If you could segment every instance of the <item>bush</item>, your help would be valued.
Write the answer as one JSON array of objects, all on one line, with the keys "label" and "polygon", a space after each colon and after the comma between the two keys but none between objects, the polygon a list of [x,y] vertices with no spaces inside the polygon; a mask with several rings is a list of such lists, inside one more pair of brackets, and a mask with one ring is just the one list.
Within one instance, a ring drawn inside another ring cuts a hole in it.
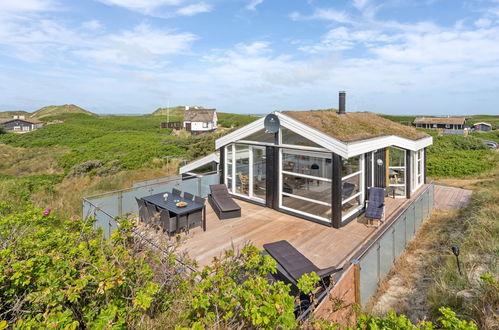
[{"label": "bush", "polygon": [[[171,256],[144,258],[137,249],[130,232],[132,227],[130,221],[122,220],[120,231],[113,234],[111,241],[104,240],[100,233],[94,231],[91,222],[60,220],[42,210],[28,206],[22,210],[0,201],[0,243],[3,248],[0,254],[0,318],[5,320],[14,328],[101,328],[124,327],[132,324],[146,315],[152,316],[165,310],[175,291],[182,283],[171,261]],[[155,276],[149,263],[154,266],[163,277]]]}]

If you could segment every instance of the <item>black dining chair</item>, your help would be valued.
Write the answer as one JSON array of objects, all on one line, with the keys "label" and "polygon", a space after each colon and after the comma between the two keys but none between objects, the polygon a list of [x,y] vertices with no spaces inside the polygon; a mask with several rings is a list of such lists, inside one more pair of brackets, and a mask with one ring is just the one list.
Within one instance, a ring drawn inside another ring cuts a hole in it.
[{"label": "black dining chair", "polygon": [[159,223],[160,227],[170,235],[174,232],[175,232],[177,228],[176,225],[176,218],[175,216],[171,216],[169,211],[167,210],[161,210],[160,213],[159,219]]},{"label": "black dining chair", "polygon": [[188,192],[184,192],[183,197],[188,200],[192,201],[194,199],[194,195]]},{"label": "black dining chair", "polygon": [[181,195],[181,191],[175,188],[172,189],[172,194],[175,195],[179,196]]},{"label": "black dining chair", "polygon": [[198,196],[195,196],[194,198],[194,202],[201,204],[203,204],[204,205],[206,201],[206,199]]},{"label": "black dining chair", "polygon": [[146,202],[146,206],[148,211],[149,216],[148,220],[149,219],[148,223],[151,225],[157,225],[159,222],[159,212],[156,206],[153,204]]},{"label": "black dining chair", "polygon": [[137,204],[138,204],[139,218],[142,223],[146,223],[148,221],[149,217],[148,210],[144,201],[135,197]]}]

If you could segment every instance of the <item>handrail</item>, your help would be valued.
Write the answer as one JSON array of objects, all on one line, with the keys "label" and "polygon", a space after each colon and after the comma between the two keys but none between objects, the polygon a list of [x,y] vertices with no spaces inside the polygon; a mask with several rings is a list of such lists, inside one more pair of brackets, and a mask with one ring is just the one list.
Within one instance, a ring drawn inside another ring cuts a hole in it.
[{"label": "handrail", "polygon": [[388,230],[392,228],[392,227],[406,211],[422,198],[425,193],[433,186],[434,186],[434,182],[432,180],[424,189],[419,195],[402,209],[398,213],[391,221],[389,225],[386,226],[372,238],[370,243],[364,248],[362,250],[353,260],[359,260],[365,256],[371,249],[385,234]]},{"label": "handrail", "polygon": [[[132,231],[134,234],[138,235],[141,239],[145,241],[149,244],[163,253],[169,253],[162,248],[162,247],[150,240],[144,236],[134,228]],[[118,225],[118,223],[115,219],[115,217],[113,217],[106,212],[101,209],[90,201],[84,197],[83,196],[83,200],[90,204],[92,206],[96,209],[100,211],[110,218],[110,220],[114,222],[114,224]],[[199,270],[191,265],[187,263],[181,258],[175,255],[175,261],[188,268],[192,271],[195,272],[199,272]]]},{"label": "handrail", "polygon": [[141,188],[158,185],[172,182],[183,179],[199,178],[204,176],[213,174],[220,173],[220,171],[213,171],[209,172],[206,172],[201,174],[197,174],[189,177],[183,177],[180,175],[172,177],[166,178],[168,179],[164,181],[160,181],[153,183],[147,184],[140,186],[134,186],[110,191],[83,197],[81,198],[88,199],[86,200],[91,199],[97,198],[102,196],[111,195],[118,193],[128,191],[132,191]]}]

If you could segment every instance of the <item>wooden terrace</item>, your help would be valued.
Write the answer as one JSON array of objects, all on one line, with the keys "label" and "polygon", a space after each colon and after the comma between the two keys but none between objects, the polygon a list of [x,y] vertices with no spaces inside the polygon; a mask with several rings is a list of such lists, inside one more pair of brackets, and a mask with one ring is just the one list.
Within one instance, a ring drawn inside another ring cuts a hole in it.
[{"label": "wooden terrace", "polygon": [[342,227],[337,229],[309,221],[268,208],[243,201],[237,200],[242,209],[242,217],[220,221],[207,202],[207,229],[204,233],[200,227],[190,230],[185,241],[180,248],[192,258],[196,259],[200,267],[208,265],[214,257],[221,256],[226,249],[239,249],[246,243],[250,243],[260,248],[266,243],[282,240],[288,241],[319,267],[340,266],[349,260],[362,246],[367,241],[412,200],[418,197],[427,185],[423,185],[413,196],[410,200],[402,198],[398,199],[387,197],[385,201],[385,222],[378,227],[366,224],[366,219],[361,216]]}]

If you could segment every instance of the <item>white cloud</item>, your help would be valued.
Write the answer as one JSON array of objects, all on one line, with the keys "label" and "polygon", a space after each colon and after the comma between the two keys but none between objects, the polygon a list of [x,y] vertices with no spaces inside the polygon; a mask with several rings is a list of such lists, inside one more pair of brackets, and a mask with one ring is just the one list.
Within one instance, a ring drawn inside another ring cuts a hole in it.
[{"label": "white cloud", "polygon": [[249,0],[251,1],[247,4],[245,8],[248,10],[256,10],[256,7],[262,3],[263,3],[263,0]]},{"label": "white cloud", "polygon": [[315,19],[332,21],[340,23],[352,23],[352,19],[349,16],[345,11],[340,11],[330,8],[320,8],[316,9],[312,15],[303,15],[297,12],[290,13],[290,19],[297,21],[302,20],[315,20]]},{"label": "white cloud", "polygon": [[185,0],[96,0],[103,3],[107,5],[112,5],[116,6],[123,7],[129,10],[143,12],[151,12],[163,6],[176,6],[182,4]]},{"label": "white cloud", "polygon": [[209,4],[202,2],[198,3],[197,3],[186,6],[179,9],[175,12],[179,15],[186,16],[192,16],[200,13],[204,13],[209,12],[212,10],[212,6]]},{"label": "white cloud", "polygon": [[34,12],[47,11],[54,10],[58,8],[57,2],[53,0],[2,0],[0,3],[0,13],[7,13]]},{"label": "white cloud", "polygon": [[148,66],[152,67],[163,64],[162,56],[174,54],[185,51],[196,38],[196,36],[190,33],[177,33],[170,31],[154,29],[149,25],[142,24],[135,27],[133,30],[125,31],[119,34],[104,35],[97,39],[95,42],[85,49],[75,51],[74,53],[80,56],[89,58],[100,63],[108,63],[135,67]]},{"label": "white cloud", "polygon": [[362,10],[368,5],[369,1],[370,0],[353,0],[353,3],[354,7],[360,10]]},{"label": "white cloud", "polygon": [[82,23],[82,28],[87,30],[94,31],[99,30],[102,28],[102,24],[99,21],[95,20],[90,20],[92,21],[87,21]]}]

